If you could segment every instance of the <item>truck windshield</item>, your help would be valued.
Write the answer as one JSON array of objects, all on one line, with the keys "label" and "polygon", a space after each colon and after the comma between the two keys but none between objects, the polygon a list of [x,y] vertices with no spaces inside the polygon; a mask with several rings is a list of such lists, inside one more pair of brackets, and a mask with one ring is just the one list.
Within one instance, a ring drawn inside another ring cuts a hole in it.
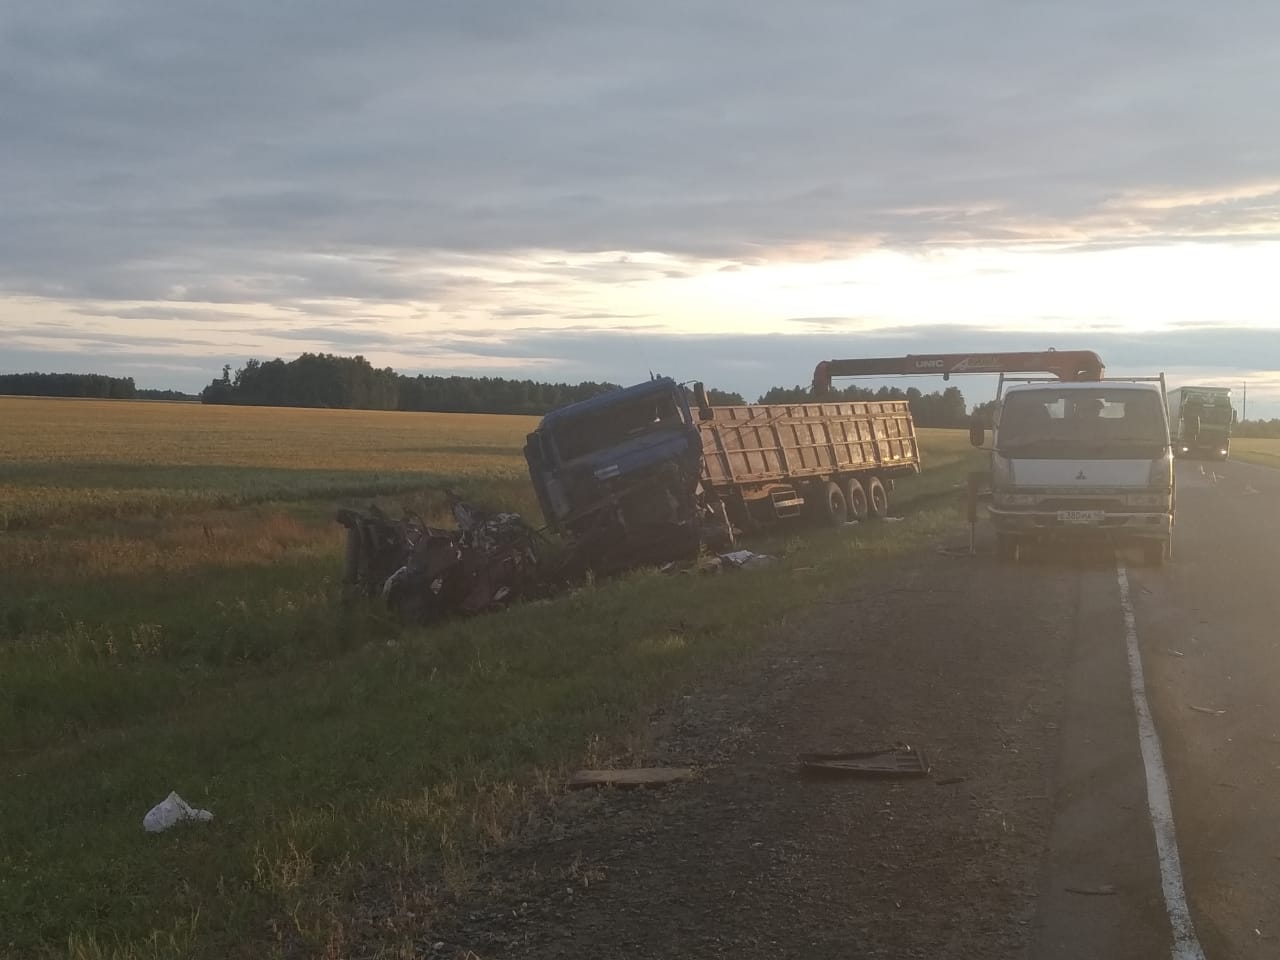
[{"label": "truck windshield", "polygon": [[591,410],[556,425],[554,432],[555,442],[560,458],[564,461],[570,461],[610,447],[630,439],[650,433],[681,429],[684,421],[675,397],[669,393],[642,396]]},{"label": "truck windshield", "polygon": [[1010,393],[1005,399],[996,439],[998,448],[1010,454],[1037,456],[1096,456],[1108,458],[1151,456],[1151,448],[1163,446],[1168,442],[1160,397],[1153,391],[1118,388],[1100,388],[1092,390],[1062,390],[1042,389]]},{"label": "truck windshield", "polygon": [[1219,426],[1229,425],[1231,418],[1231,409],[1228,403],[1205,403],[1194,401],[1186,402],[1183,409],[1183,418],[1199,417],[1201,424]]}]

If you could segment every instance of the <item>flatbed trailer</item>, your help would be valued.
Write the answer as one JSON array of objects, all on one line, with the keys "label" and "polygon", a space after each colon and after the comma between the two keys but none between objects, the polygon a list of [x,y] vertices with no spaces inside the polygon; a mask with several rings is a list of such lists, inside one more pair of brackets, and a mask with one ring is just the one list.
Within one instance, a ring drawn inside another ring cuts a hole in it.
[{"label": "flatbed trailer", "polygon": [[704,407],[698,424],[702,439],[702,483],[711,498],[723,504],[733,522],[750,525],[800,515],[803,511],[831,523],[886,514],[894,479],[920,471],[920,456],[913,419],[907,401],[871,401]]}]

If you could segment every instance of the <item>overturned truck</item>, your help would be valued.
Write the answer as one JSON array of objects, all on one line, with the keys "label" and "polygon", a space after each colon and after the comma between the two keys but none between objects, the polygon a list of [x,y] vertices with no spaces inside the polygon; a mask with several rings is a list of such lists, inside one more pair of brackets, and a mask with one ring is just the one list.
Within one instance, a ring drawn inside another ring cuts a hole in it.
[{"label": "overturned truck", "polygon": [[609,569],[692,556],[709,533],[752,529],[771,522],[804,516],[833,525],[887,514],[895,478],[920,472],[920,459],[914,424],[907,401],[818,402],[772,405],[710,406],[700,384],[691,391],[667,377],[658,378],[547,413],[524,447],[531,479],[548,526],[562,535],[593,568]]}]

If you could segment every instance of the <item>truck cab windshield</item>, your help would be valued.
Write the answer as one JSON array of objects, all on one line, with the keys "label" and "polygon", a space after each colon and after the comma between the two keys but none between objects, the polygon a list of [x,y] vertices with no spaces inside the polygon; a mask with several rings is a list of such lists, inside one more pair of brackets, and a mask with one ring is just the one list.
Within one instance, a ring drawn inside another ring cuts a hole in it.
[{"label": "truck cab windshield", "polygon": [[1152,448],[1164,446],[1168,441],[1160,398],[1154,391],[1117,388],[1100,388],[1095,390],[1038,390],[1011,392],[1005,399],[996,437],[997,448],[1009,455],[1041,457],[1060,456],[1113,458],[1150,457]]},{"label": "truck cab windshield", "polygon": [[671,393],[656,393],[630,399],[626,401],[593,409],[557,425],[554,431],[556,447],[562,461],[571,461],[647,434],[682,429],[685,424],[676,398]]},{"label": "truck cab windshield", "polygon": [[1205,404],[1194,401],[1189,401],[1184,409],[1184,416],[1188,418],[1197,417],[1202,425],[1223,426],[1231,425],[1231,407],[1227,404]]}]

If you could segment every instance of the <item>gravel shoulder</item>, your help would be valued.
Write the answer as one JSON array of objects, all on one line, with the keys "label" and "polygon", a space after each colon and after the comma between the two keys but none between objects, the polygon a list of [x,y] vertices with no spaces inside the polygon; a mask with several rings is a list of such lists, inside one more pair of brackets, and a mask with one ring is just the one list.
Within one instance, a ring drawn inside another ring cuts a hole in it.
[{"label": "gravel shoulder", "polygon": [[[1031,946],[1051,824],[1064,677],[1074,638],[1076,593],[1071,575],[1030,568],[996,572],[988,558],[962,559],[934,552],[914,556],[850,587],[848,597],[782,627],[757,654],[653,715],[648,747],[623,761],[632,765],[677,764],[696,768],[693,781],[660,789],[564,793],[513,843],[488,862],[474,898],[423,945],[425,955],[445,957],[869,957],[1023,957]],[[925,751],[934,768],[927,779],[814,781],[797,775],[798,752],[871,749],[905,743]]]}]

